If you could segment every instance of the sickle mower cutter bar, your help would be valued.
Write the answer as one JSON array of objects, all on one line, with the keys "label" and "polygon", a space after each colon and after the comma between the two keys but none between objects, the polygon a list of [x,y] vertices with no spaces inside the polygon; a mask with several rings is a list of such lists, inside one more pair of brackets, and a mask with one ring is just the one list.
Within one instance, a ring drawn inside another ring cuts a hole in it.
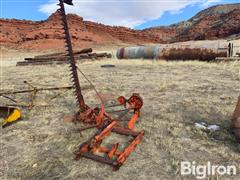
[{"label": "sickle mower cutter bar", "polygon": [[[58,13],[60,14],[65,38],[65,43],[71,76],[71,79],[73,84],[76,100],[79,107],[79,112],[70,119],[74,122],[82,122],[87,124],[91,124],[91,127],[96,127],[100,131],[95,135],[88,141],[80,145],[79,149],[75,152],[77,161],[82,157],[88,158],[97,161],[111,165],[117,170],[125,161],[130,154],[141,141],[144,135],[144,131],[138,132],[134,131],[134,126],[136,122],[140,115],[140,110],[143,104],[142,98],[135,92],[128,100],[121,95],[118,99],[118,103],[123,106],[126,112],[133,111],[132,117],[128,120],[128,124],[125,126],[120,118],[115,118],[105,111],[104,103],[100,96],[100,98],[102,103],[101,108],[95,108],[93,109],[86,105],[83,97],[79,80],[78,75],[78,70],[88,80],[84,74],[80,70],[77,66],[74,58],[71,40],[69,31],[68,27],[67,18],[65,12],[64,3],[69,5],[73,5],[72,0],[59,0],[59,6]],[[113,144],[111,148],[104,147],[102,143],[106,137],[110,135],[113,132],[122,135],[127,136],[131,136],[133,139],[127,147],[123,150],[119,150],[119,143]],[[102,153],[102,156],[96,154],[98,153]]]}]

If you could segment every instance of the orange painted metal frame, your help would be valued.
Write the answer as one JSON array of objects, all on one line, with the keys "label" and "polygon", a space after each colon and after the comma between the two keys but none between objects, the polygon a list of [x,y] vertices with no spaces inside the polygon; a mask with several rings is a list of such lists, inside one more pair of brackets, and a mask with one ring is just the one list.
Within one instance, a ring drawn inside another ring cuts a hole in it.
[{"label": "orange painted metal frame", "polygon": [[[104,139],[112,133],[115,126],[116,127],[120,125],[116,122],[118,121],[114,121],[111,123],[98,134],[96,135],[88,141],[82,144],[79,148],[75,153],[76,154],[76,158],[74,159],[78,160],[82,157],[88,158],[97,161],[108,164],[114,167],[115,170],[118,170],[126,160],[131,153],[141,141],[144,135],[144,131],[136,132],[137,135],[135,136],[130,135],[129,133],[125,133],[124,135],[133,137],[133,139],[129,145],[123,150],[122,151],[118,150],[119,144],[120,143],[117,143],[113,144],[111,148],[107,148],[101,145],[102,144]],[[103,156],[98,155],[97,153],[102,153]]]},{"label": "orange painted metal frame", "polygon": [[[91,139],[81,145],[75,153],[76,155],[75,159],[78,160],[82,157],[88,158],[97,161],[113,166],[115,170],[119,169],[126,160],[131,153],[141,141],[144,135],[144,131],[138,132],[134,131],[134,127],[140,115],[140,109],[143,104],[142,98],[138,94],[134,94],[127,100],[122,96],[118,98],[118,102],[122,105],[128,109],[133,110],[133,114],[128,123],[126,128],[116,119],[112,118],[109,114],[104,111],[104,106],[102,105],[101,111],[95,117],[95,122],[101,130],[98,134],[94,135]],[[117,149],[119,148],[119,143],[113,144],[111,148],[104,147],[102,144],[105,138],[109,136],[113,132],[122,135],[131,136],[133,139],[128,146],[121,151]],[[96,154],[100,153],[101,155]]]}]

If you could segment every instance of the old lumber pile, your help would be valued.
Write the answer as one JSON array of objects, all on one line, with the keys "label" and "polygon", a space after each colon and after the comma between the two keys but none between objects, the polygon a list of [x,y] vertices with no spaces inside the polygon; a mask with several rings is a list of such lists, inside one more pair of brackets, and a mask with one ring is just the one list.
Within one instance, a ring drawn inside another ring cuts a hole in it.
[{"label": "old lumber pile", "polygon": [[[55,53],[42,55],[39,55],[32,58],[25,58],[24,61],[18,62],[17,61],[17,66],[35,65],[39,65],[58,64],[63,64],[68,62],[68,56],[66,53],[60,52],[59,53]],[[110,54],[105,52],[103,53],[94,53],[92,52],[92,48],[87,48],[89,49],[83,49],[79,51],[74,51],[74,56],[76,61],[95,60],[97,60],[106,58],[110,58],[113,56]]]}]

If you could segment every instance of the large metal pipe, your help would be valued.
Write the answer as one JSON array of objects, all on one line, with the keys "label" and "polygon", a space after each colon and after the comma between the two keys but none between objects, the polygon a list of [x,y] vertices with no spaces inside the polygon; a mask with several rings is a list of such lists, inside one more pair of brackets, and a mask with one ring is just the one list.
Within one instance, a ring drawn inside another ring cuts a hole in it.
[{"label": "large metal pipe", "polygon": [[156,53],[157,53],[160,46],[137,46],[133,47],[129,47],[121,48],[117,49],[117,51],[116,55],[118,59],[155,59],[156,57]]},{"label": "large metal pipe", "polygon": [[226,56],[226,52],[217,52],[217,50],[213,48],[207,48],[202,46],[196,47],[186,46],[182,46],[174,44],[165,44],[167,45],[146,46],[126,47],[117,49],[117,53],[116,55],[118,59],[155,59],[176,60],[197,60],[208,61],[215,60],[216,57],[224,57]]}]

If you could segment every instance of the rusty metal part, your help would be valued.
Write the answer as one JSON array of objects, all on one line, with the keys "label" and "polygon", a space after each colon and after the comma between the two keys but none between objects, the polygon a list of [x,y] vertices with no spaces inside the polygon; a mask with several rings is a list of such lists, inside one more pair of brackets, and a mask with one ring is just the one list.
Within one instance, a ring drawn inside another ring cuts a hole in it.
[{"label": "rusty metal part", "polygon": [[[52,58],[65,56],[67,55],[66,52],[60,52],[58,53],[54,53],[39,55],[33,57],[35,58],[26,58],[23,60],[29,60],[41,58]],[[92,51],[92,48],[87,48],[83,49],[79,51],[73,51],[74,54],[79,54],[92,53],[93,49]]]},{"label": "rusty metal part", "polygon": [[235,134],[236,138],[240,140],[240,97],[239,95],[238,100],[235,110],[233,114],[231,125],[231,129],[234,134]]},{"label": "rusty metal part", "polygon": [[74,116],[72,116],[72,120],[68,120],[68,121],[77,122],[77,121],[91,124],[101,124],[104,120],[110,122],[117,119],[111,117],[109,114],[109,113],[116,112],[121,112],[133,110],[134,112],[133,116],[132,117],[129,121],[128,127],[132,130],[137,120],[140,115],[140,110],[143,104],[142,98],[139,95],[139,94],[134,93],[130,98],[126,100],[126,98],[122,96],[118,98],[119,104],[125,107],[126,109],[119,110],[115,111],[110,111],[108,114],[105,110],[103,103],[101,108],[97,108],[99,107],[93,109],[89,108]]},{"label": "rusty metal part", "polygon": [[[43,55],[42,57],[26,58],[22,61],[17,62],[16,66],[33,65],[37,65],[60,64],[68,63],[68,56],[67,56],[64,54],[57,56],[53,56]],[[112,56],[111,54],[107,53],[85,53],[81,53],[81,51],[77,52],[74,52],[74,59],[79,62],[83,62],[83,61],[88,59],[89,60],[102,59],[107,58],[111,58]],[[87,50],[89,50],[88,48],[86,51],[87,52]]]},{"label": "rusty metal part", "polygon": [[130,109],[138,110],[141,109],[142,105],[143,107],[143,101],[139,94],[137,93],[133,93],[133,95],[127,100],[125,97],[121,96],[118,98],[119,105],[120,104],[126,107],[128,105]]},{"label": "rusty metal part", "polygon": [[129,99],[128,102],[130,106],[131,109],[138,110],[143,106],[143,101],[139,94],[138,93],[134,93]]},{"label": "rusty metal part", "polygon": [[[124,128],[120,127],[117,121],[113,121],[107,126],[99,133],[92,137],[91,139],[79,146],[79,149],[75,152],[76,156],[75,159],[78,160],[82,157],[83,157],[97,161],[103,163],[113,166],[115,170],[119,169],[126,160],[131,153],[141,141],[144,135],[144,131],[139,132],[135,132],[129,129]],[[119,144],[120,143],[117,143],[113,144],[111,148],[107,148],[101,145],[104,139],[112,133],[113,132],[115,132],[122,135],[128,136],[132,136],[133,139],[127,147],[121,151],[122,150],[118,150]],[[97,152],[103,154],[103,156],[96,154]]]},{"label": "rusty metal part", "polygon": [[[49,105],[36,105],[34,102],[35,99],[38,92],[41,91],[48,91],[67,90],[64,92],[66,92],[74,87],[71,86],[63,87],[44,88],[37,88],[26,82],[23,83],[27,83],[31,89],[27,90],[17,91],[7,91],[0,93],[0,97],[2,97],[10,100],[15,104],[5,104],[5,106],[18,107],[19,107],[30,110],[34,107],[39,106],[45,107]],[[25,103],[20,103],[16,100],[10,97],[5,95],[5,94],[9,95],[14,94],[21,94],[24,93],[31,93],[30,96],[29,102]],[[48,103],[49,103],[53,100],[60,96],[61,96],[61,94],[57,94],[49,99]],[[93,87],[89,86],[84,86],[82,89],[83,90],[90,89]]]},{"label": "rusty metal part", "polygon": [[[44,88],[37,88],[37,91],[52,91],[63,90],[67,89],[65,90],[69,90],[75,88],[71,86],[68,86],[64,87],[60,87]],[[35,89],[32,89],[28,90],[14,91],[10,91],[2,92],[1,91],[0,96],[4,95],[15,94],[19,94],[33,92],[34,90]],[[92,88],[91,86],[87,85],[80,88],[83,90],[87,90]]]},{"label": "rusty metal part", "polygon": [[145,132],[144,131],[140,131],[142,132],[139,132],[138,136],[134,139],[128,147],[124,149],[123,153],[120,154],[117,160],[118,167],[119,167],[125,162],[127,158],[130,154],[136,147],[139,143],[140,144],[141,141],[143,137]]},{"label": "rusty metal part", "polygon": [[87,105],[86,107],[82,94],[77,70],[73,52],[71,40],[69,31],[68,26],[67,20],[65,12],[64,3],[68,4],[69,5],[73,5],[71,0],[59,0],[59,3],[60,9],[58,9],[58,13],[59,12],[61,16],[62,24],[65,36],[65,45],[70,66],[71,75],[71,79],[74,87],[75,87],[75,94],[77,101],[78,104],[81,111],[85,111],[87,109]]},{"label": "rusty metal part", "polygon": [[140,110],[143,105],[143,101],[139,94],[135,93],[133,93],[133,94],[127,101],[125,97],[121,96],[118,98],[118,102],[129,109],[133,109],[134,110],[134,114],[133,115],[129,121],[128,124],[128,128],[132,130],[134,129],[134,126],[136,122],[140,115]]}]

